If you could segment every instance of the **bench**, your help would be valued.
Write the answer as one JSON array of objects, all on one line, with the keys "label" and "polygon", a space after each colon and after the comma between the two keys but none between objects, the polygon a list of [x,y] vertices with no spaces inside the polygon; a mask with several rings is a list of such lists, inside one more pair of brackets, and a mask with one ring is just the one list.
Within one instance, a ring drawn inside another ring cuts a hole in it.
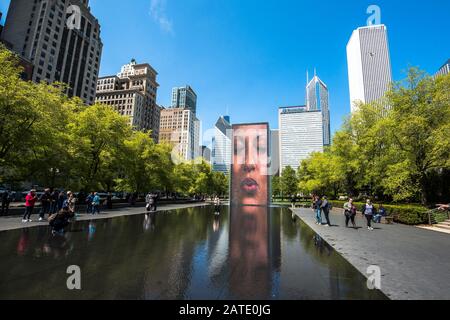
[{"label": "bench", "polygon": [[394,221],[398,220],[398,214],[390,214],[390,215],[383,217],[382,216],[381,223],[384,224],[393,224],[394,222]]}]

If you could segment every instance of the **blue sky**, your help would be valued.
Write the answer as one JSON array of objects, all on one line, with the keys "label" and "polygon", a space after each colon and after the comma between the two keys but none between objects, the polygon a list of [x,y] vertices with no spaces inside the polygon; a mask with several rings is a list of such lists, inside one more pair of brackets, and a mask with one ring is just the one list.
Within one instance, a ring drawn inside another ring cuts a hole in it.
[{"label": "blue sky", "polygon": [[[219,116],[228,113],[234,123],[269,121],[272,128],[278,128],[277,107],[304,104],[305,96],[306,69],[312,73],[316,67],[319,77],[329,86],[332,132],[340,128],[343,118],[350,113],[346,56],[346,45],[353,30],[366,24],[367,17],[366,10],[369,5],[376,4],[383,10],[381,20],[388,28],[394,81],[402,79],[407,66],[418,66],[429,73],[434,73],[450,56],[448,15],[450,11],[450,0],[411,1],[391,0],[381,1],[349,0],[345,1],[327,0],[318,1],[252,0],[91,0],[92,11],[101,23],[104,46],[100,75],[116,74],[122,65],[134,58],[141,62],[149,62],[159,73],[158,103],[165,106],[170,104],[171,87],[190,84],[198,94],[198,116],[203,122],[203,130],[212,127]],[[10,0],[1,0],[0,11],[6,12]]]}]

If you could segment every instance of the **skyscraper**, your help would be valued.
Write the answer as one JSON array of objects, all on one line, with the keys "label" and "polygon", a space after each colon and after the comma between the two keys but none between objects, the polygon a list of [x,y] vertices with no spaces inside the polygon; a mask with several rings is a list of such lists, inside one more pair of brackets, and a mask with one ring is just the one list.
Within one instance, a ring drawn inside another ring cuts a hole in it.
[{"label": "skyscraper", "polygon": [[[2,35],[2,40],[7,43],[12,50],[34,65],[32,80],[36,82],[45,81],[51,83],[56,81],[68,84],[67,95],[72,96],[79,96],[86,104],[93,104],[95,97],[96,83],[99,70],[102,48],[102,42],[100,36],[100,26],[97,19],[90,13],[89,0],[52,0],[48,1],[40,0],[11,0],[5,25]],[[78,22],[72,25],[68,22],[73,20]]]},{"label": "skyscraper", "polygon": [[158,143],[159,137],[160,116],[161,108],[156,104],[157,92],[159,85],[156,81],[157,73],[148,63],[138,64],[133,59],[130,63],[123,66],[117,76],[108,76],[99,78],[97,82],[97,91],[96,100],[97,102],[109,105],[122,115],[129,117],[131,126],[135,129],[140,130],[151,130],[153,139]]},{"label": "skyscraper", "polygon": [[349,77],[350,99],[352,113],[357,111],[357,102],[369,103],[381,99],[388,90],[392,79],[392,75],[388,40],[387,29],[385,25],[372,25],[374,26],[361,27],[354,31],[347,46],[348,72]]},{"label": "skyscraper", "polygon": [[442,75],[446,75],[450,73],[450,58],[439,70],[436,74],[436,76]]},{"label": "skyscraper", "polygon": [[232,143],[231,145],[232,127],[230,121],[230,117],[226,116],[221,116],[218,120],[215,125],[214,130],[215,130],[212,143],[212,153],[211,158],[213,169],[213,171],[220,172],[227,174],[231,173],[230,172],[231,164]]},{"label": "skyscraper", "polygon": [[327,87],[325,83],[316,75],[314,75],[313,79],[308,83],[306,88],[307,106],[307,111],[321,111],[323,119],[323,131],[324,135],[323,137],[325,147],[331,144],[331,132],[330,121],[329,98],[329,92]]},{"label": "skyscraper", "polygon": [[184,160],[191,161],[201,156],[200,141],[200,122],[192,111],[188,109],[174,108],[164,109],[161,111],[159,143],[168,143],[174,146],[174,151]]},{"label": "skyscraper", "polygon": [[210,165],[211,161],[211,150],[206,146],[201,146],[201,155],[205,162],[209,163]]},{"label": "skyscraper", "polygon": [[192,111],[194,115],[196,115],[197,107],[197,96],[193,89],[189,86],[188,85],[183,87],[173,88],[172,93],[172,106],[170,107],[174,108],[187,109]]},{"label": "skyscraper", "polygon": [[313,111],[308,111],[306,106],[296,106],[294,107],[285,107],[279,108],[279,119],[280,161],[280,175],[287,166],[291,167],[295,170],[297,170],[301,162],[309,157],[312,152],[324,152],[323,129],[323,119],[322,112],[317,110]]},{"label": "skyscraper", "polygon": [[269,175],[273,176],[278,175],[279,175],[280,171],[280,131],[278,130],[271,130],[270,133],[270,164]]}]

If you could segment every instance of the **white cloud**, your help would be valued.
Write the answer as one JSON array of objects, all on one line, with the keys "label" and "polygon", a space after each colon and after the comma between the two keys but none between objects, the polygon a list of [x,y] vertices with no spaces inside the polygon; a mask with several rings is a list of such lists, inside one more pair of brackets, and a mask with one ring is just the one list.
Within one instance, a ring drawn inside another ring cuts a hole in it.
[{"label": "white cloud", "polygon": [[166,0],[151,0],[150,7],[150,15],[154,21],[158,24],[162,31],[172,34],[174,33],[173,28],[173,24],[171,20],[167,17],[166,12]]}]

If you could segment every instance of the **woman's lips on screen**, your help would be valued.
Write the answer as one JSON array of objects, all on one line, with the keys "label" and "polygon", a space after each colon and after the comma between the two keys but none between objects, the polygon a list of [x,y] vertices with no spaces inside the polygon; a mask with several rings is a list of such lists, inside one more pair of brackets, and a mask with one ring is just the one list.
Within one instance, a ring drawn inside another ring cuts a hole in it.
[{"label": "woman's lips on screen", "polygon": [[245,178],[241,183],[241,189],[248,193],[253,193],[257,191],[258,189],[258,184],[255,180],[250,178]]}]

